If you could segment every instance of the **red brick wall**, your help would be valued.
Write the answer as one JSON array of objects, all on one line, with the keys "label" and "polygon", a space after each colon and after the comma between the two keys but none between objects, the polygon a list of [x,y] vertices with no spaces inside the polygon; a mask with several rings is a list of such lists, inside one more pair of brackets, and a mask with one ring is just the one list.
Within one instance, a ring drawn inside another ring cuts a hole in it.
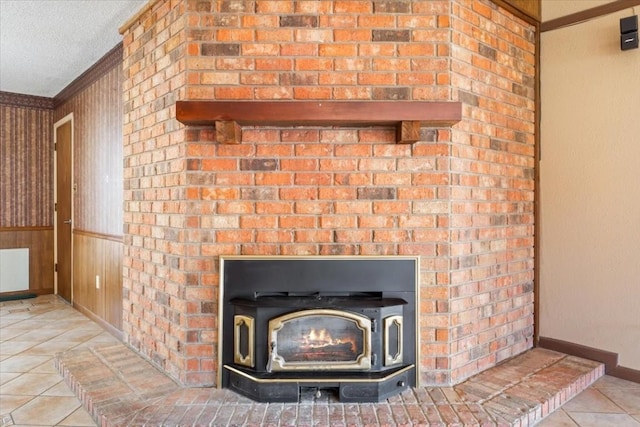
[{"label": "red brick wall", "polygon": [[175,100],[184,97],[186,47],[184,1],[158,1],[123,35],[124,106],[124,237],[123,282],[123,333],[125,341],[179,381],[189,383],[188,372],[199,372],[200,366],[188,366],[187,350],[189,319],[186,290],[193,277],[184,267],[188,260],[185,241],[185,161],[184,131],[175,120]]},{"label": "red brick wall", "polygon": [[459,0],[452,3],[451,81],[454,87],[454,98],[464,102],[464,120],[455,127],[452,140],[451,163],[451,248],[449,297],[450,323],[448,333],[451,382],[456,383],[499,362],[531,347],[533,334],[534,139],[535,91],[535,28],[488,1],[472,1]]},{"label": "red brick wall", "polygon": [[[421,256],[420,347],[420,376],[423,383],[444,384],[460,380],[531,346],[533,199],[533,75],[531,28],[486,1],[324,1],[161,1],[125,34],[125,218],[126,228],[124,332],[129,343],[187,385],[213,384],[216,370],[218,256],[236,254],[417,254]],[[242,145],[217,145],[212,128],[185,128],[175,121],[175,99],[260,100],[462,100],[465,104],[463,121],[452,129],[422,129],[423,140],[413,145],[397,145],[393,128],[244,128]]]}]

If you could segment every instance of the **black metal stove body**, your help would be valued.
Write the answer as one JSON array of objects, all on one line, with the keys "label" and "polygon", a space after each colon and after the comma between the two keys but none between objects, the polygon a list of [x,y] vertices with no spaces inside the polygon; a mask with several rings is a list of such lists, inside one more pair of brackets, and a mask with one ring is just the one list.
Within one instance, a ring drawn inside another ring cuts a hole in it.
[{"label": "black metal stove body", "polygon": [[222,304],[221,351],[222,358],[221,385],[260,402],[297,402],[302,388],[336,389],[342,402],[377,402],[416,385],[416,305],[418,259],[413,257],[302,257],[298,258],[276,257],[235,257],[221,259]]}]

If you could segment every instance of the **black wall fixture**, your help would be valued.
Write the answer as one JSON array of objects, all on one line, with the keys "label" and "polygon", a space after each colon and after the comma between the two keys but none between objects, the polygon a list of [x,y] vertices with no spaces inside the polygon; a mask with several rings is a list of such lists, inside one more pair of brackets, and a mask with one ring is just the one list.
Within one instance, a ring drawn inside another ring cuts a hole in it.
[{"label": "black wall fixture", "polygon": [[627,50],[637,48],[639,47],[638,32],[638,15],[633,16],[620,19],[620,42],[621,50]]}]

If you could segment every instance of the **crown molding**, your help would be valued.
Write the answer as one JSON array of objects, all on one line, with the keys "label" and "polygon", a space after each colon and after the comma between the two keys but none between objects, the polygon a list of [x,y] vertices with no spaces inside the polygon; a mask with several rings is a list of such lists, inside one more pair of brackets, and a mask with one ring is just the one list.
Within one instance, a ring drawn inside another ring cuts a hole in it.
[{"label": "crown molding", "polygon": [[8,92],[0,91],[0,104],[5,105],[22,108],[43,109],[49,110],[54,108],[54,102],[53,98],[44,97]]}]

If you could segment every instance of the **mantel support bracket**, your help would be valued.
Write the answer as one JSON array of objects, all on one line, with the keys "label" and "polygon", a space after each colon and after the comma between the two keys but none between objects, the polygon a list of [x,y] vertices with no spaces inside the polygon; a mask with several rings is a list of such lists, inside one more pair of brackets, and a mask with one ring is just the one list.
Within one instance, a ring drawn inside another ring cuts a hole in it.
[{"label": "mantel support bracket", "polygon": [[396,126],[396,143],[414,143],[420,140],[421,121],[400,121]]},{"label": "mantel support bracket", "polygon": [[221,120],[215,122],[216,135],[216,139],[218,143],[225,144],[240,144],[242,140],[242,130],[240,125],[235,121],[219,121]]}]

